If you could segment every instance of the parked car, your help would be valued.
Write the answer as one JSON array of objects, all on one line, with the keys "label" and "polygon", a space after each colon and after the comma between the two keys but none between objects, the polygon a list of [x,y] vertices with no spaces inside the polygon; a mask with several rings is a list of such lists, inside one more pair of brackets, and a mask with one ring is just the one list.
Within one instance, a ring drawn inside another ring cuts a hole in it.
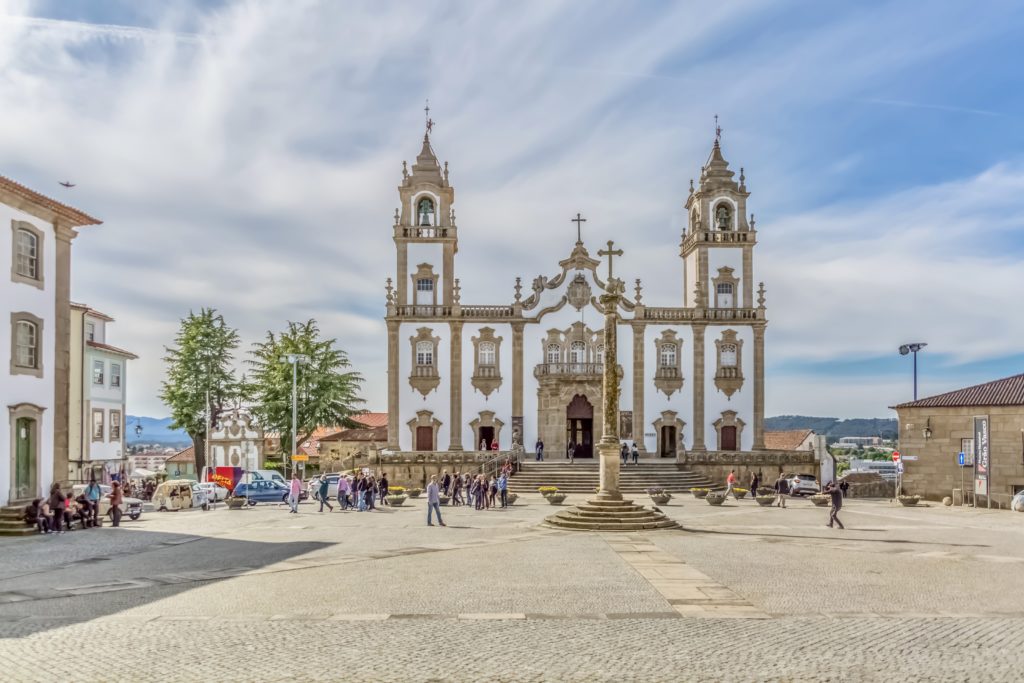
[{"label": "parked car", "polygon": [[341,475],[337,473],[327,473],[329,474],[320,475],[311,479],[306,489],[313,500],[319,501],[319,486],[323,478],[326,478],[328,482],[328,499],[336,499],[338,492],[338,483]]},{"label": "parked car", "polygon": [[257,479],[249,483],[238,483],[235,488],[235,495],[248,498],[250,506],[261,502],[272,502],[277,503],[286,501],[289,491],[287,487],[275,481]]},{"label": "parked car", "polygon": [[820,493],[820,487],[815,476],[811,474],[802,473],[800,474],[795,474],[788,478],[790,495],[798,496],[801,495],[811,495]]},{"label": "parked car", "polygon": [[[141,516],[143,509],[143,501],[137,498],[124,496],[123,501],[123,506],[124,514],[132,520],[137,520]],[[112,491],[112,487],[105,484],[101,484],[101,498],[99,504],[99,513],[101,517],[110,516],[110,501],[108,497]],[[84,493],[87,486],[86,484],[77,484],[73,486],[73,493],[75,498]]]},{"label": "parked car", "polygon": [[281,484],[287,486],[288,482],[284,478],[281,473],[274,470],[254,470],[250,473],[253,480],[262,480],[273,481]]},{"label": "parked car", "polygon": [[204,482],[197,485],[205,492],[207,501],[212,501],[219,502],[225,500],[229,495],[229,490],[215,482]]},{"label": "parked car", "polygon": [[201,507],[205,510],[208,506],[206,493],[196,481],[185,479],[174,479],[162,482],[154,492],[152,500],[155,509],[159,511],[164,510],[176,510]]}]

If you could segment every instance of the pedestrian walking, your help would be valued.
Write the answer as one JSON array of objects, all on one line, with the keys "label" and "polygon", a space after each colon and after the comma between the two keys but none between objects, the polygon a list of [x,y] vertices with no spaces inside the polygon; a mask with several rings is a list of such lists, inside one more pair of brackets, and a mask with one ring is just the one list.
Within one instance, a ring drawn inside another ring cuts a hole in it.
[{"label": "pedestrian walking", "polygon": [[[91,506],[92,520],[92,527],[99,526],[99,503],[102,496],[102,490],[93,475],[85,489],[84,494]],[[152,498],[152,494],[150,494],[150,499]]]},{"label": "pedestrian walking", "polygon": [[843,498],[849,497],[848,496],[849,483],[845,479],[838,485],[842,493]]},{"label": "pedestrian walking", "polygon": [[757,489],[760,483],[760,480],[759,476],[756,472],[752,472],[751,474],[749,487],[750,491],[751,498],[756,498],[757,494]]},{"label": "pedestrian walking", "polygon": [[500,497],[500,508],[507,508],[508,504],[507,488],[508,484],[508,477],[504,472],[498,477],[497,485]]},{"label": "pedestrian walking", "polygon": [[566,452],[566,459],[568,459],[572,462],[574,454],[575,449],[575,445],[574,441],[570,439],[567,445]]},{"label": "pedestrian walking", "polygon": [[458,506],[463,504],[462,493],[462,477],[459,472],[455,472],[453,479],[451,497],[450,503],[453,507]]},{"label": "pedestrian walking", "polygon": [[639,451],[637,446],[635,442],[634,442],[631,449],[633,464],[638,466],[639,455]]},{"label": "pedestrian walking", "polygon": [[48,501],[48,505],[51,512],[51,521],[53,530],[58,534],[64,534],[62,526],[64,519],[65,504],[66,498],[62,491],[58,482],[54,482],[51,487]]},{"label": "pedestrian walking", "polygon": [[123,503],[123,495],[120,482],[116,480],[112,482],[112,490],[108,497],[110,500],[110,510],[112,518],[112,527],[119,527],[120,522],[122,515],[121,507]]},{"label": "pedestrian walking", "polygon": [[497,481],[495,477],[491,476],[488,482],[488,486],[487,490],[488,494],[487,501],[487,507],[491,508],[495,507],[495,501],[498,491]]},{"label": "pedestrian walking", "polygon": [[774,485],[778,499],[776,503],[776,507],[786,508],[785,500],[786,496],[789,492],[789,484],[784,473],[780,473],[779,476]]},{"label": "pedestrian walking", "polygon": [[452,475],[450,475],[446,469],[443,472],[442,478],[440,483],[445,496],[449,496],[452,482]]},{"label": "pedestrian walking", "polygon": [[318,488],[318,494],[320,505],[318,512],[322,513],[325,505],[326,505],[329,511],[333,512],[333,507],[328,500],[329,496],[329,482],[326,476],[320,477]]},{"label": "pedestrian walking", "polygon": [[389,483],[387,477],[387,473],[383,472],[380,480],[378,483],[378,492],[381,505],[390,505],[387,501],[387,497],[389,489]]},{"label": "pedestrian walking", "polygon": [[843,495],[841,490],[834,482],[830,482],[825,489],[825,493],[829,494],[831,499],[831,504],[829,522],[827,526],[832,528],[833,524],[837,524],[840,529],[846,529],[837,516],[843,504]]},{"label": "pedestrian walking", "polygon": [[544,448],[544,442],[539,436],[535,444],[536,462],[543,462]]},{"label": "pedestrian walking", "polygon": [[343,475],[338,478],[338,488],[337,499],[341,510],[344,511],[349,507],[349,502],[348,495],[350,487],[350,479]]},{"label": "pedestrian walking", "polygon": [[627,464],[627,461],[630,455],[630,449],[628,444],[624,441],[621,445],[620,450],[620,457],[623,465]]},{"label": "pedestrian walking", "polygon": [[376,482],[373,476],[369,475],[367,479],[365,491],[366,505],[367,510],[375,510],[376,508],[374,498],[376,491]]},{"label": "pedestrian walking", "polygon": [[290,513],[298,513],[298,506],[302,484],[297,475],[293,471],[293,476],[289,484],[288,503],[290,507]]},{"label": "pedestrian walking", "polygon": [[734,489],[736,483],[736,479],[735,470],[730,470],[730,471],[727,477],[727,488],[724,495],[725,495],[726,499],[731,492],[735,499],[736,495]]},{"label": "pedestrian walking", "polygon": [[356,502],[357,510],[361,512],[366,510],[366,495],[367,479],[361,471],[357,476],[355,487],[353,492]]},{"label": "pedestrian walking", "polygon": [[437,481],[437,475],[432,475],[430,482],[426,487],[428,509],[427,526],[433,526],[432,520],[432,516],[435,512],[439,526],[446,526],[442,519],[440,507],[440,493]]}]

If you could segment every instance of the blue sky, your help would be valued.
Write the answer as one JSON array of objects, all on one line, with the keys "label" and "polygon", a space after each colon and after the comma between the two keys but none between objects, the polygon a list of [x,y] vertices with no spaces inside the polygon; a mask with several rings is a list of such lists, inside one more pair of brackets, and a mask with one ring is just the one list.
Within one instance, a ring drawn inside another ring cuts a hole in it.
[{"label": "blue sky", "polygon": [[[417,154],[425,99],[431,99],[436,151],[450,162],[462,238],[458,268],[468,303],[510,300],[513,278],[549,273],[572,245],[570,215],[584,211],[592,244],[613,237],[626,248],[623,268],[644,273],[654,304],[673,305],[671,290],[653,294],[653,283],[674,281],[686,188],[708,155],[716,112],[722,118],[724,152],[734,167],[744,166],[760,233],[754,269],[769,291],[767,412],[879,417],[910,394],[910,362],[895,353],[903,342],[925,340],[920,385],[922,395],[1024,371],[1024,321],[1019,300],[1024,287],[1024,85],[1021,73],[1024,5],[1010,2],[872,2],[526,2],[6,2],[0,3],[1,172],[100,216],[106,224],[84,230],[75,244],[73,296],[118,318],[110,340],[140,353],[128,385],[131,412],[158,415],[162,349],[187,309],[215,305],[250,343],[289,319],[318,318],[367,376],[370,406],[384,406],[383,281],[394,264],[388,233],[402,161]],[[55,184],[66,177],[80,184],[68,193]]]}]

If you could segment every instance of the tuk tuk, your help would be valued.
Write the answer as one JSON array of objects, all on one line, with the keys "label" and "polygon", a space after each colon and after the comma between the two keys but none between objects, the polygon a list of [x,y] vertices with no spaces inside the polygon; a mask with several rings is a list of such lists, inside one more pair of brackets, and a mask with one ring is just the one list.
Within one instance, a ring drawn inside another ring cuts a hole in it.
[{"label": "tuk tuk", "polygon": [[197,481],[186,479],[170,479],[159,484],[153,494],[152,499],[154,507],[157,511],[174,511],[199,507],[207,510],[208,504],[206,494],[198,485]]}]

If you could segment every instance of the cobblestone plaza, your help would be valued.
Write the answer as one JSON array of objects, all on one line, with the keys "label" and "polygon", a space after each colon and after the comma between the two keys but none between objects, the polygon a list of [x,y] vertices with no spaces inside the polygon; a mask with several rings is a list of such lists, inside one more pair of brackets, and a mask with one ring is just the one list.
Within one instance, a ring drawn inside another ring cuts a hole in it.
[{"label": "cobblestone plaza", "polygon": [[271,504],[240,511],[146,513],[138,523],[56,536],[0,540],[0,663],[3,680],[250,681],[254,680],[455,681],[883,680],[1016,680],[1024,665],[1024,534],[1018,514],[983,510],[891,507],[887,501],[850,501],[843,513],[845,532],[824,527],[828,511],[798,499],[787,509],[762,508],[744,499],[715,508],[698,499],[678,497],[662,509],[684,529],[636,534],[573,533],[538,526],[552,506],[529,494],[505,512],[444,508],[448,528],[425,527],[425,503],[417,499],[395,510],[317,514],[310,503],[296,517]]}]

